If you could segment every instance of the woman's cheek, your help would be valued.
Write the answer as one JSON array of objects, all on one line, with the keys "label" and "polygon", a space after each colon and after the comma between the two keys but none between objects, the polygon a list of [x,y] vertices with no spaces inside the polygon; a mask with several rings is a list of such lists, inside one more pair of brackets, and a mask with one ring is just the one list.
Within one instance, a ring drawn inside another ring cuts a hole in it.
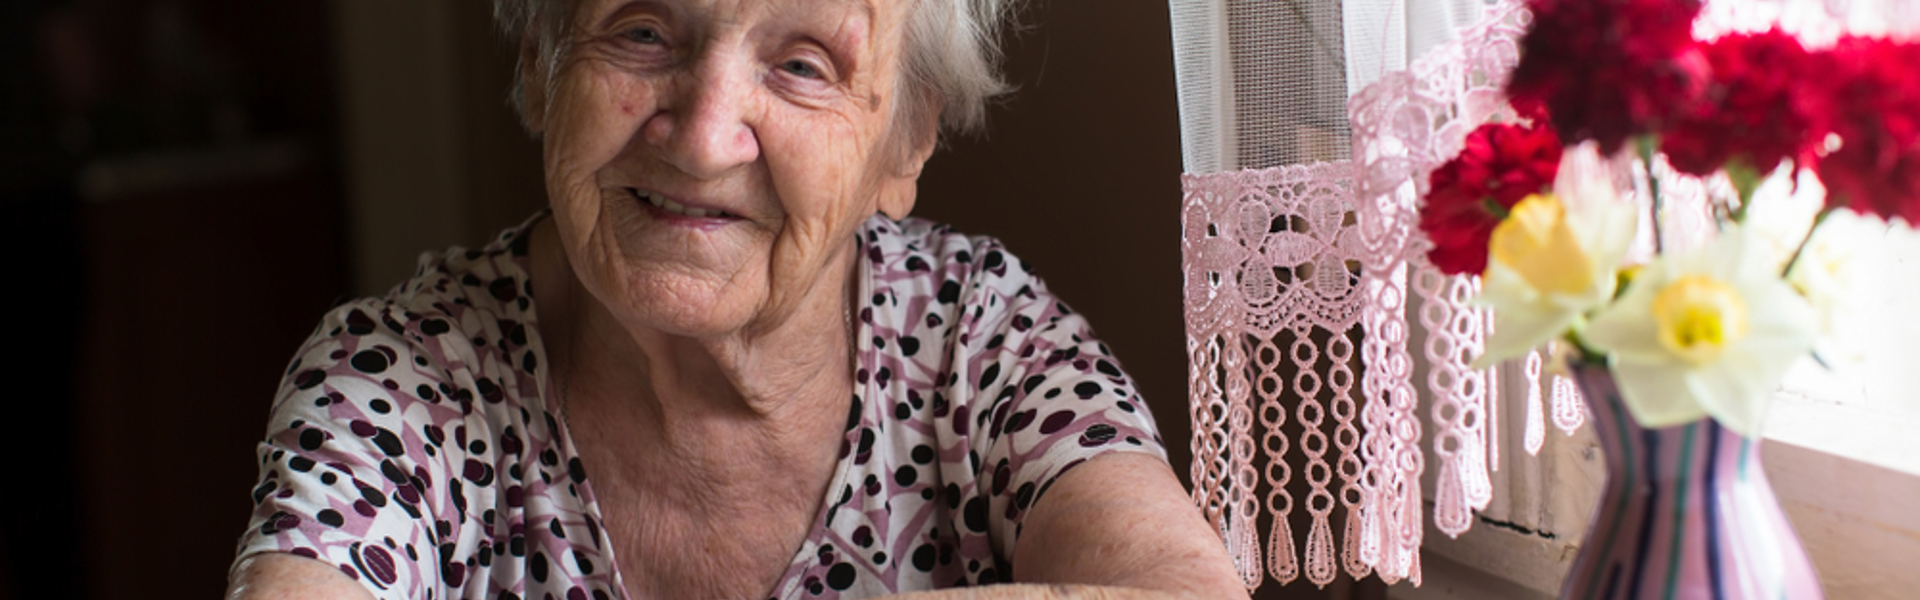
[{"label": "woman's cheek", "polygon": [[549,167],[557,167],[564,171],[591,171],[612,161],[636,138],[642,121],[653,113],[655,106],[644,84],[618,73],[593,73],[591,68],[572,69],[568,74],[573,76],[563,80],[567,89],[556,90],[557,103],[553,106],[548,145],[552,153]]},{"label": "woman's cheek", "polygon": [[763,135],[762,142],[773,147],[767,149],[770,161],[775,154],[786,157],[783,170],[793,189],[810,191],[815,198],[805,206],[795,207],[790,211],[820,217],[847,212],[845,204],[863,202],[864,191],[859,184],[869,169],[872,148],[865,147],[864,134],[853,121],[840,115],[810,115],[788,120],[794,126],[773,136]]}]

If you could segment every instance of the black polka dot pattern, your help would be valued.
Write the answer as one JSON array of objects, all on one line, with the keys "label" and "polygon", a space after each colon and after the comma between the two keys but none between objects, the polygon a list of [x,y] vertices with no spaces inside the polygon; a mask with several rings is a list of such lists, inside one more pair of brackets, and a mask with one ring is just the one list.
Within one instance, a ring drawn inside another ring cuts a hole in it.
[{"label": "black polka dot pattern", "polygon": [[[615,598],[617,562],[601,531],[588,468],[575,455],[539,390],[545,375],[526,264],[525,233],[542,214],[482,249],[456,249],[424,259],[416,276],[382,298],[351,301],[330,313],[287,371],[272,413],[269,437],[259,445],[260,481],[248,492],[256,507],[238,556],[287,551],[328,562],[381,598]],[[895,222],[876,215],[860,229],[857,386],[838,472],[828,488],[826,508],[774,592],[780,600],[871,596],[1002,580],[1024,516],[1061,472],[1106,451],[1162,453],[1150,416],[1137,405],[1131,382],[1081,318],[1051,296],[1023,262],[991,239],[968,237],[920,219]]]}]

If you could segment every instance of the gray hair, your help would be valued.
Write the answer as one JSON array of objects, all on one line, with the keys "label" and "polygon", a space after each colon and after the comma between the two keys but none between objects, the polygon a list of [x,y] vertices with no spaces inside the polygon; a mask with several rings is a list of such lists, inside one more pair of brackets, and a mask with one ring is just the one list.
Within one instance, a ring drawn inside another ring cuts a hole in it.
[{"label": "gray hair", "polygon": [[[894,117],[896,124],[929,124],[937,118],[940,132],[971,133],[984,125],[986,103],[1011,89],[997,73],[1000,59],[999,37],[1002,21],[1009,17],[1015,0],[904,0],[913,2],[906,29],[902,80],[896,84],[896,94],[900,99]],[[571,0],[492,0],[494,19],[505,34],[517,43],[534,42],[541,72],[552,73],[567,50],[566,37]],[[523,59],[516,67],[511,99],[516,109],[524,115],[526,98],[524,86],[527,65]],[[903,140],[912,149],[932,140],[920,139],[920,132],[930,131],[926,126],[907,127],[915,138]],[[534,40],[524,40],[526,34],[535,35]]]}]

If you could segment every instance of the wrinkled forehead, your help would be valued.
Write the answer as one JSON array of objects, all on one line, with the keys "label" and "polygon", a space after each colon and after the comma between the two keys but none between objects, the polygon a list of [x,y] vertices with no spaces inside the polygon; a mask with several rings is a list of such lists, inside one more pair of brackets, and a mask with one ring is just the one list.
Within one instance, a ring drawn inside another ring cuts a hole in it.
[{"label": "wrinkled forehead", "polygon": [[833,50],[846,66],[873,76],[875,68],[884,71],[896,70],[905,50],[908,22],[915,0],[573,0],[569,21],[576,31],[605,31],[623,19],[645,14],[666,18],[669,22],[690,25],[707,35],[729,36],[729,31],[751,37],[806,38]]},{"label": "wrinkled forehead", "polygon": [[907,0],[574,0],[568,3],[573,24],[586,24],[632,12],[657,12],[685,18],[751,19],[762,18],[790,23],[831,21],[843,23],[849,28],[875,31],[904,24],[906,10],[911,2]]}]

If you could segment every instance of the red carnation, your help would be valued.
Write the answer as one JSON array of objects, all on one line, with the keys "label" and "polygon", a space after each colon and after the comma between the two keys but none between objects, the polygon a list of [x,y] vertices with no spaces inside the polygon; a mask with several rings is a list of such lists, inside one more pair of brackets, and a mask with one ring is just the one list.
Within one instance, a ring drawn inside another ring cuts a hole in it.
[{"label": "red carnation", "polygon": [[1517,97],[1509,99],[1509,105],[1517,118],[1522,119],[1531,124],[1545,124],[1550,121],[1547,108],[1541,98],[1535,97]]},{"label": "red carnation", "polygon": [[1920,63],[1920,45],[1851,37],[1841,40],[1824,56],[1830,83],[1828,100],[1832,106],[1832,131],[1840,137],[1841,147],[1821,159],[1816,170],[1828,190],[1828,206],[1841,206],[1887,219],[1902,217],[1910,224],[1920,225],[1920,80],[1912,75],[1913,66]]},{"label": "red carnation", "polygon": [[1508,96],[1521,103],[1542,102],[1551,114],[1554,129],[1569,143],[1595,139],[1608,154],[1618,150],[1628,137],[1660,129],[1677,110],[1690,104],[1700,91],[1707,64],[1690,30],[1701,5],[1697,0],[1529,0],[1534,22],[1521,40],[1521,58],[1507,86]]},{"label": "red carnation", "polygon": [[1690,108],[1663,134],[1662,148],[1671,164],[1681,172],[1703,176],[1716,172],[1734,156],[1743,156],[1759,174],[1771,173],[1784,158],[1798,158],[1810,152],[1826,131],[1821,121],[1831,112],[1819,87],[1808,82],[1817,80],[1819,67],[1795,37],[1776,29],[1764,33],[1728,35],[1707,46],[1704,52],[1713,72],[1700,102]]},{"label": "red carnation", "polygon": [[1488,123],[1470,133],[1460,154],[1431,173],[1419,227],[1436,246],[1429,253],[1429,261],[1446,274],[1481,274],[1487,266],[1489,237],[1508,211],[1527,196],[1551,189],[1561,159],[1562,143],[1548,127]]}]

